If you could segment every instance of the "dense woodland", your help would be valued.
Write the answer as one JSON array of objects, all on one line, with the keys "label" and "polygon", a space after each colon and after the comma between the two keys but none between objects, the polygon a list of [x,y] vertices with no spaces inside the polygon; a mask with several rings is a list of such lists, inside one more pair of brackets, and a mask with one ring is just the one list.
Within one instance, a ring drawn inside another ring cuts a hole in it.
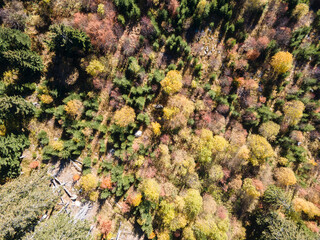
[{"label": "dense woodland", "polygon": [[[82,239],[235,240],[246,239],[259,240],[320,240],[320,9],[320,2],[305,0],[128,0],[1,0],[0,14],[0,239],[12,240],[23,239]],[[131,226],[129,235],[124,236],[123,226]]]}]

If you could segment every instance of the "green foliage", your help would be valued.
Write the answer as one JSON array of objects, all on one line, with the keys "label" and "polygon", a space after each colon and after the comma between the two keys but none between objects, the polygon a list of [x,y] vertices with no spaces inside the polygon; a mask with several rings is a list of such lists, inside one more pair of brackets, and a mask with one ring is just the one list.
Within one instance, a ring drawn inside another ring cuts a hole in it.
[{"label": "green foliage", "polygon": [[1,38],[0,46],[0,50],[1,52],[11,50],[29,50],[31,46],[31,41],[28,35],[18,30],[14,29],[7,28],[1,27],[0,30],[0,40]]},{"label": "green foliage", "polygon": [[202,209],[202,198],[198,190],[192,189],[188,189],[187,192],[186,196],[184,197],[185,205],[185,209],[189,218],[194,218],[199,214]]},{"label": "green foliage", "polygon": [[66,214],[62,213],[51,217],[47,220],[41,223],[36,226],[34,231],[26,235],[23,239],[27,240],[28,239],[42,240],[47,239],[55,239],[57,238],[62,239],[59,237],[63,236],[63,239],[89,240],[90,238],[88,235],[90,228],[89,224],[86,221],[76,220]]},{"label": "green foliage", "polygon": [[16,135],[12,134],[5,137],[0,137],[0,181],[4,181],[8,178],[13,178],[19,176],[20,172],[20,161],[21,161],[20,157],[24,149],[29,146],[29,142],[26,136],[22,135]]},{"label": "green foliage", "polygon": [[126,19],[130,20],[135,21],[139,19],[141,14],[140,8],[138,6],[135,0],[114,0],[114,4],[115,4],[118,10]]},{"label": "green foliage", "polygon": [[49,144],[49,139],[46,131],[42,130],[38,133],[37,138],[38,140],[41,145],[44,146]]},{"label": "green foliage", "polygon": [[3,239],[13,240],[20,239],[37,224],[39,217],[54,206],[59,198],[59,196],[53,192],[52,188],[49,187],[50,178],[46,175],[46,171],[35,171],[29,176],[25,176],[10,182],[0,188],[0,238]]},{"label": "green foliage", "polygon": [[54,25],[50,27],[51,34],[50,38],[51,39],[47,42],[50,50],[61,56],[68,57],[76,57],[88,53],[91,48],[91,44],[90,39],[85,33],[81,31],[68,26],[62,25]]},{"label": "green foliage", "polygon": [[308,35],[311,29],[311,27],[303,27],[294,31],[290,40],[290,47],[293,48],[298,48],[300,45],[302,41],[305,37],[307,35]]},{"label": "green foliage", "polygon": [[282,189],[274,185],[269,185],[265,192],[264,192],[263,199],[262,199],[264,203],[268,204],[268,207],[270,208],[276,209],[283,208],[287,214],[288,212],[292,210],[292,207],[290,203],[288,198],[285,193]]}]

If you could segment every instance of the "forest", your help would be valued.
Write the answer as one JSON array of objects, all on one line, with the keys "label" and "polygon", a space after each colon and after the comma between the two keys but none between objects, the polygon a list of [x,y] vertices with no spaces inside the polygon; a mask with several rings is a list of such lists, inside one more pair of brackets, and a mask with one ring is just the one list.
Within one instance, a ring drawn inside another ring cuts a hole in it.
[{"label": "forest", "polygon": [[0,239],[7,240],[147,240],[320,240],[320,0],[0,0]]}]

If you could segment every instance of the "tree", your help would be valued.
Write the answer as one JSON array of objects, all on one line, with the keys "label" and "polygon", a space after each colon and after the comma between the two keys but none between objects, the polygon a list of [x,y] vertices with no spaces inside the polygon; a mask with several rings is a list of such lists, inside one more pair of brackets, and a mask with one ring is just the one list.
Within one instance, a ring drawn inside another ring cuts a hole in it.
[{"label": "tree", "polygon": [[295,210],[295,211],[299,212],[303,212],[308,215],[309,218],[313,218],[315,216],[320,216],[320,209],[311,202],[308,201],[302,198],[295,198],[292,203]]},{"label": "tree", "polygon": [[286,72],[292,68],[293,58],[291,53],[287,52],[280,51],[273,56],[270,63],[271,65],[277,73],[282,74]]},{"label": "tree", "polygon": [[268,0],[247,0],[247,5],[250,7],[256,8],[260,8],[266,4],[267,2],[268,4]]},{"label": "tree", "polygon": [[166,76],[160,83],[164,91],[170,95],[174,93],[179,92],[182,87],[182,77],[180,73],[176,70],[172,70],[168,72]]},{"label": "tree", "polygon": [[161,125],[157,122],[152,122],[151,125],[154,135],[158,136],[161,135],[161,131],[160,128],[161,130]]},{"label": "tree", "polygon": [[295,18],[299,19],[305,15],[308,14],[309,10],[309,6],[307,4],[303,3],[298,3],[300,4],[297,4],[295,8],[292,13],[292,14]]},{"label": "tree", "polygon": [[282,167],[275,170],[275,177],[281,185],[287,186],[294,185],[297,181],[297,180],[294,173],[291,168],[283,167]]},{"label": "tree", "polygon": [[78,117],[76,116],[81,116],[83,109],[83,105],[81,101],[77,99],[73,99],[73,100],[68,101],[64,108],[67,114],[71,116],[73,118]]},{"label": "tree", "polygon": [[261,164],[268,159],[274,156],[274,152],[271,146],[267,140],[263,137],[258,135],[253,134],[248,137],[247,141],[247,145],[249,148],[251,152],[249,160],[254,166]]},{"label": "tree", "polygon": [[85,193],[89,193],[94,190],[97,186],[98,182],[97,178],[92,174],[88,174],[88,175],[83,176],[80,181],[80,184]]},{"label": "tree", "polygon": [[203,201],[202,203],[202,198],[199,191],[195,189],[188,189],[186,193],[186,196],[184,196],[185,206],[185,210],[189,218],[192,219],[196,217],[200,212],[202,209]]},{"label": "tree", "polygon": [[154,179],[148,178],[150,179],[144,179],[142,182],[140,186],[140,190],[143,194],[146,200],[157,203],[159,199],[160,193],[160,186],[156,180]]},{"label": "tree", "polygon": [[95,77],[101,73],[105,72],[105,65],[104,67],[103,63],[98,60],[92,60],[86,68],[86,72],[92,76]]},{"label": "tree", "polygon": [[175,213],[175,208],[174,204],[171,203],[165,200],[162,200],[159,206],[160,207],[159,212],[160,217],[162,220],[162,224],[165,226],[170,226],[171,222],[175,219],[176,214]]},{"label": "tree", "polygon": [[272,121],[270,121],[263,123],[259,128],[259,133],[264,137],[269,140],[274,141],[276,137],[280,130],[280,126]]},{"label": "tree", "polygon": [[135,120],[136,115],[133,108],[126,106],[125,106],[121,109],[116,111],[114,115],[114,118],[115,124],[119,125],[121,127],[125,127],[134,122]]},{"label": "tree", "polygon": [[302,118],[304,109],[305,107],[303,103],[301,101],[297,100],[293,100],[293,101],[288,102],[284,105],[283,109],[285,116],[284,114],[283,122],[289,125],[289,126],[293,126],[299,123],[301,118]]},{"label": "tree", "polygon": [[62,213],[57,215],[52,216],[47,220],[42,222],[35,227],[34,231],[27,234],[23,239],[25,240],[32,239],[36,240],[53,239],[69,239],[88,240],[91,238],[88,235],[90,229],[90,225],[85,221],[80,220],[76,220],[72,217],[66,214]]},{"label": "tree", "polygon": [[33,171],[30,176],[22,176],[19,178],[7,183],[0,188],[0,238],[9,240],[20,239],[37,224],[40,216],[57,204],[59,197],[49,186],[50,180],[45,171]]},{"label": "tree", "polygon": [[4,181],[8,178],[13,178],[19,176],[20,172],[20,164],[21,160],[20,157],[24,149],[29,146],[29,142],[26,136],[22,135],[17,135],[11,134],[5,137],[0,137],[0,182]]},{"label": "tree", "polygon": [[69,26],[61,25],[52,25],[50,28],[51,33],[50,40],[47,42],[50,50],[55,52],[61,57],[76,57],[81,56],[87,53],[91,49],[91,45],[90,38],[83,32],[79,30],[73,28]]}]

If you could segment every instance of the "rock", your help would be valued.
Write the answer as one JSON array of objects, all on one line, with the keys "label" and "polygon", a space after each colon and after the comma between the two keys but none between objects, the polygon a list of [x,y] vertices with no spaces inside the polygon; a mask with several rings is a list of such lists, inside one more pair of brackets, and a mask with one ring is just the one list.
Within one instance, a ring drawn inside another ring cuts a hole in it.
[{"label": "rock", "polygon": [[135,133],[135,137],[139,137],[142,136],[142,131],[140,130]]}]

